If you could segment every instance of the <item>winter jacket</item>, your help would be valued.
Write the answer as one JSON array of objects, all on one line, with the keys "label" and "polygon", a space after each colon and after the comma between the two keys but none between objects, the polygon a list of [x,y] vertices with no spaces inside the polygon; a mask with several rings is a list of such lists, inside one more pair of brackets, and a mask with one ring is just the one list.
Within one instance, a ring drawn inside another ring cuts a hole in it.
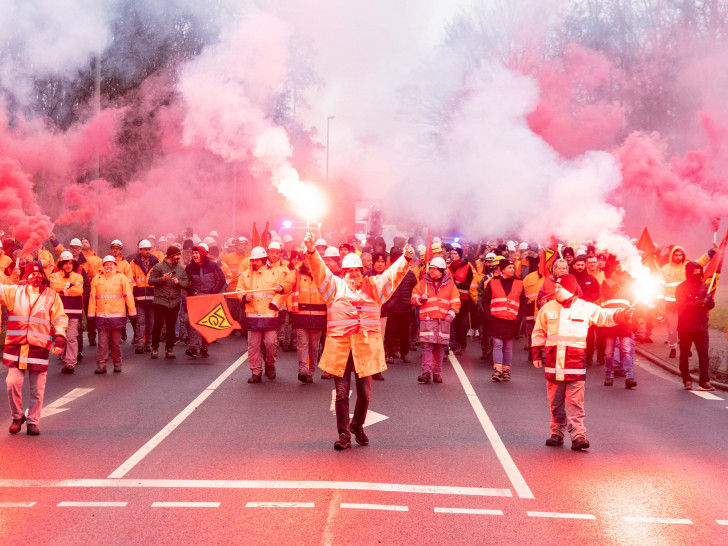
[{"label": "winter jacket", "polygon": [[[273,289],[279,285],[283,287],[283,292],[279,294],[272,290],[248,294],[252,301],[245,302],[245,323],[248,330],[264,331],[277,329],[279,324],[279,310],[283,304],[286,295],[293,287],[288,275],[288,269],[282,266],[272,266],[268,263],[255,270],[248,266],[240,270],[238,279],[237,290],[252,290]],[[240,294],[241,300],[246,294]]]},{"label": "winter jacket", "polygon": [[216,294],[222,291],[226,283],[225,276],[221,268],[213,261],[206,257],[199,266],[193,262],[187,265],[185,270],[190,282],[190,295]]},{"label": "winter jacket", "polygon": [[[516,337],[518,333],[519,326],[525,314],[528,301],[522,286],[522,282],[514,277],[507,279],[500,277],[492,279],[485,288],[482,301],[483,313],[485,320],[485,326],[487,335],[503,339],[512,339]],[[508,319],[496,317],[492,315],[493,307],[492,303],[493,297],[493,282],[499,282],[502,286],[506,296],[510,299],[510,294],[514,283],[518,283],[521,287],[517,297],[518,301],[518,308],[517,317],[513,319]]]},{"label": "winter jacket", "polygon": [[412,307],[411,300],[413,289],[417,283],[417,279],[414,273],[410,269],[407,273],[402,281],[395,291],[391,298],[383,305],[383,311],[386,307],[386,313],[392,313],[407,314],[412,312]]},{"label": "winter jacket", "polygon": [[[148,282],[150,286],[154,287],[154,304],[163,306],[167,308],[173,308],[181,304],[181,292],[189,286],[189,279],[183,267],[179,263],[174,266],[166,259],[155,265],[149,273]],[[170,272],[174,272],[173,277],[163,281],[163,276]],[[174,283],[173,278],[178,278],[178,284]]]},{"label": "winter jacket", "polygon": [[83,312],[83,297],[85,281],[86,280],[83,274],[73,271],[68,275],[63,271],[57,271],[50,276],[50,288],[56,291],[59,295],[63,304],[65,312],[69,319],[81,319]]},{"label": "winter jacket", "polygon": [[[671,250],[669,256],[668,263],[662,266],[660,270],[663,276],[664,294],[664,300],[669,305],[674,305],[676,301],[676,289],[678,285],[686,280],[685,267],[688,262],[684,249],[676,244]],[[700,257],[697,261],[701,266],[705,267],[715,253],[712,249],[707,253]],[[685,259],[682,263],[674,264],[672,260],[674,253],[678,250],[682,251]]]},{"label": "winter jacket", "polygon": [[327,307],[310,273],[305,269],[303,273],[300,267],[294,271],[296,277],[291,295],[292,329],[325,330],[327,321]]},{"label": "winter jacket", "polygon": [[158,262],[156,256],[150,255],[149,260],[145,265],[141,258],[141,254],[138,253],[133,259],[130,264],[132,278],[133,292],[136,305],[145,304],[149,305],[153,304],[154,298],[154,288],[149,285],[148,281],[148,277],[151,270]]},{"label": "winter jacket", "polygon": [[576,279],[578,284],[582,291],[583,295],[582,299],[589,302],[596,303],[600,300],[600,284],[595,278],[584,270],[585,271],[579,272],[573,271],[572,274]]},{"label": "winter jacket", "polygon": [[130,316],[136,316],[136,309],[132,291],[131,283],[127,277],[117,271],[111,274],[105,272],[97,275],[92,279],[90,299],[87,317],[94,320],[97,329],[125,329],[127,318],[127,311]]},{"label": "winter jacket", "polygon": [[715,307],[715,303],[713,298],[708,296],[708,290],[709,286],[704,282],[696,282],[696,279],[691,277],[693,270],[700,266],[695,262],[689,262],[686,266],[686,273],[689,279],[678,285],[676,289],[676,296],[678,315],[678,322],[677,329],[679,333],[698,332],[704,332],[708,330],[708,311]]}]

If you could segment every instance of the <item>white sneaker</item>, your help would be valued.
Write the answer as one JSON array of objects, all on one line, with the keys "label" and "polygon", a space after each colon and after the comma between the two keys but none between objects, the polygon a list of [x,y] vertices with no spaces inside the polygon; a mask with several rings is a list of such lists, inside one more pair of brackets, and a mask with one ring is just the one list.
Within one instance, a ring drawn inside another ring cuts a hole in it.
[{"label": "white sneaker", "polygon": [[480,338],[480,331],[478,330],[474,330],[474,337],[476,338]]},{"label": "white sneaker", "polygon": [[467,337],[471,337],[472,338],[474,334],[474,333],[473,329],[469,329],[467,333]]}]

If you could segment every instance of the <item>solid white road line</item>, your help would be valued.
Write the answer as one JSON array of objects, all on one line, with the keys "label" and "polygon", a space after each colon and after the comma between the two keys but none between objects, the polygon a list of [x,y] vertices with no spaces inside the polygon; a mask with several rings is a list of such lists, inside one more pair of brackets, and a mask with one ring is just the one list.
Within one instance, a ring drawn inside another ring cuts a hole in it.
[{"label": "solid white road line", "polygon": [[327,490],[354,490],[451,495],[480,496],[513,497],[510,489],[426,485],[397,484],[362,482],[307,481],[224,480],[179,480],[149,479],[89,479],[43,480],[0,479],[0,488],[176,488],[241,489],[304,489]]},{"label": "solid white road line", "polygon": [[233,372],[239,368],[248,357],[248,353],[246,352],[230,366],[198,396],[158,433],[120,466],[107,477],[113,479],[118,479],[123,477],[170,434],[221,385]]},{"label": "solid white road line", "polygon": [[12,508],[27,507],[31,507],[37,504],[37,502],[4,502],[0,503],[0,508]]},{"label": "solid white road line", "polygon": [[343,509],[357,509],[376,510],[395,511],[399,511],[404,512],[409,510],[407,506],[390,505],[368,504],[345,503],[341,503],[340,507]]},{"label": "solid white road line", "polygon": [[103,501],[93,502],[85,502],[65,501],[57,504],[58,507],[126,507],[128,503],[126,502],[107,502]]},{"label": "solid white road line", "polygon": [[216,508],[220,506],[221,502],[165,502],[160,501],[156,502],[153,502],[151,506],[153,508]]},{"label": "solid white road line", "polygon": [[720,401],[725,400],[724,399],[710,392],[704,391],[696,391],[692,390],[694,391],[689,391],[691,392],[697,396],[707,400],[718,400]]},{"label": "solid white road line", "polygon": [[466,514],[489,515],[503,515],[502,510],[484,509],[460,508],[456,508],[434,507],[434,513]]},{"label": "solid white road line", "polygon": [[312,502],[249,502],[244,506],[247,508],[312,508],[316,505]]},{"label": "solid white road line", "polygon": [[688,519],[666,518],[645,517],[624,516],[622,519],[627,522],[636,523],[652,523],[675,524],[692,524],[692,521]]},{"label": "solid white road line", "polygon": [[533,499],[534,496],[514,462],[481,403],[460,363],[452,352],[449,353],[449,359],[460,381],[480,423],[499,460],[519,497]]},{"label": "solid white road line", "polygon": [[593,515],[589,514],[565,513],[551,512],[545,512],[527,511],[527,515],[531,517],[551,518],[572,519],[581,519],[594,520],[597,518]]}]

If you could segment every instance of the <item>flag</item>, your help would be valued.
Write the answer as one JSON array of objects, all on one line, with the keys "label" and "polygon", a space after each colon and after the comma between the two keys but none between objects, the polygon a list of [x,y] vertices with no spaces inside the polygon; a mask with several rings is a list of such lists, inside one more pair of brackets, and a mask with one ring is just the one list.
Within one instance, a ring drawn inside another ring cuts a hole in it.
[{"label": "flag", "polygon": [[230,335],[234,329],[239,329],[240,325],[232,316],[228,308],[223,294],[210,294],[212,295],[190,296],[186,298],[188,317],[190,323],[208,342],[212,342],[220,338]]},{"label": "flag", "polygon": [[251,240],[252,247],[255,247],[260,246],[260,236],[257,230],[256,222],[253,222],[252,237],[252,242]]},{"label": "flag", "polygon": [[709,286],[709,295],[713,296],[716,290],[722,267],[726,251],[726,247],[728,243],[728,231],[727,231],[718,249],[704,270],[704,277],[705,281]]},{"label": "flag", "polygon": [[642,263],[653,272],[657,272],[659,268],[657,262],[656,248],[646,227],[645,227],[641,236],[637,244],[637,248],[642,254]]},{"label": "flag", "polygon": [[267,220],[266,223],[265,228],[261,236],[260,246],[267,249],[271,241],[271,235],[269,229],[269,223]]},{"label": "flag", "polygon": [[539,275],[544,277],[549,276],[552,272],[554,263],[559,256],[557,252],[554,248],[546,247],[541,250],[538,268],[539,268]]}]

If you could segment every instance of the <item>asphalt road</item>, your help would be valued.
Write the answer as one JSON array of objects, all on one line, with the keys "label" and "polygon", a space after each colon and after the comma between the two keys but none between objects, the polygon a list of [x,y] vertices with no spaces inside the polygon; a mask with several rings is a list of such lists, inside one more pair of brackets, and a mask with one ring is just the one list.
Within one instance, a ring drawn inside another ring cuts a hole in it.
[{"label": "asphalt road", "polygon": [[475,345],[445,363],[443,384],[418,385],[419,353],[412,353],[412,364],[395,363],[373,387],[370,409],[369,444],[338,453],[332,446],[337,436],[332,407],[333,381],[317,378],[311,386],[298,383],[295,353],[280,353],[277,380],[250,386],[245,341],[236,336],[212,345],[209,360],[189,360],[178,345],[176,360],[151,360],[125,344],[123,373],[96,376],[90,347],[75,376],[62,375],[54,359],[49,376],[40,436],[0,434],[0,543],[5,544],[270,544],[539,543],[659,544],[728,543],[728,477],[725,392],[704,396],[682,390],[679,379],[646,362],[637,362],[638,388],[628,392],[620,379],[610,388],[602,386],[603,368],[590,368],[586,394],[586,423],[592,447],[587,452],[545,447],[550,421],[542,371],[533,369],[517,341],[511,383],[493,383]]}]

